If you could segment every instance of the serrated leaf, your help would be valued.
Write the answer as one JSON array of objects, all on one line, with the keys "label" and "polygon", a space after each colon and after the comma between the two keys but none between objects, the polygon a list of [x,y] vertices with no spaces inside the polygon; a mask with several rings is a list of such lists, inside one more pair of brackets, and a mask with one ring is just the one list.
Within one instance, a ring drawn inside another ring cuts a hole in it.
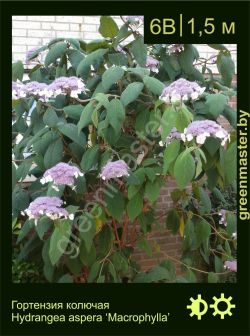
[{"label": "serrated leaf", "polygon": [[92,101],[85,106],[81,114],[80,119],[77,125],[78,131],[78,133],[85,127],[89,125],[91,123],[92,119],[92,114],[94,110],[94,102]]},{"label": "serrated leaf", "polygon": [[128,215],[130,219],[130,220],[134,220],[142,211],[143,205],[143,196],[140,192],[136,194],[135,193],[134,197],[129,200],[127,204],[127,209]]},{"label": "serrated leaf", "polygon": [[166,139],[173,127],[175,127],[177,114],[173,107],[169,107],[165,109],[161,120],[161,137],[163,141]]},{"label": "serrated leaf", "polygon": [[157,178],[154,182],[148,181],[145,186],[145,196],[147,197],[151,204],[155,204],[154,203],[157,199],[159,195],[162,184],[160,180],[158,179]]},{"label": "serrated leaf", "polygon": [[47,108],[46,112],[44,113],[43,120],[44,124],[49,126],[50,127],[55,127],[59,121],[59,119],[54,109],[52,108]]},{"label": "serrated leaf", "polygon": [[146,75],[143,79],[143,81],[145,85],[150,91],[156,95],[160,96],[164,88],[164,84],[160,81],[157,79],[153,77],[147,76]]},{"label": "serrated leaf", "polygon": [[205,105],[206,105],[208,109],[208,113],[214,118],[216,119],[224,110],[225,107],[227,103],[227,98],[225,95],[218,93],[216,94],[210,94],[206,96],[206,101]]},{"label": "serrated leaf", "polygon": [[73,119],[78,120],[79,120],[82,114],[84,107],[82,105],[78,104],[76,105],[70,105],[63,108],[64,111],[67,115],[68,116]]},{"label": "serrated leaf", "polygon": [[103,56],[107,53],[108,49],[99,49],[95,51],[94,51],[86,56],[79,64],[76,72],[78,77],[79,75],[84,78],[88,75],[90,68],[90,66],[101,60],[102,60]]},{"label": "serrated leaf", "polygon": [[48,67],[51,63],[55,63],[58,58],[62,57],[62,55],[66,52],[67,48],[67,44],[64,42],[59,42],[51,47],[45,58],[45,66]]},{"label": "serrated leaf", "polygon": [[50,144],[47,149],[44,156],[44,164],[46,168],[47,169],[52,167],[59,162],[61,162],[63,155],[63,144],[61,139],[58,139]]},{"label": "serrated leaf", "polygon": [[65,219],[67,220],[61,220],[57,222],[54,230],[52,234],[50,239],[50,243],[49,254],[52,265],[55,265],[59,260],[65,251],[68,245],[71,232],[71,227],[73,222],[71,220]]},{"label": "serrated leaf", "polygon": [[[184,151],[180,154],[175,163],[174,168],[174,176],[176,179],[177,186],[181,189],[184,189],[193,178],[195,174],[195,162],[192,156],[189,152]],[[185,169],[185,174],[183,170],[183,169]]]},{"label": "serrated leaf", "polygon": [[167,173],[171,163],[176,159],[179,153],[180,149],[180,141],[175,139],[166,147],[165,151],[164,149],[163,164],[163,173],[165,174]]},{"label": "serrated leaf", "polygon": [[100,21],[99,33],[104,37],[115,38],[119,31],[119,29],[115,21],[109,16],[101,16]]},{"label": "serrated leaf", "polygon": [[146,62],[147,52],[147,47],[144,43],[144,40],[142,36],[138,36],[132,43],[131,46],[131,50],[136,60],[140,66],[144,67]]},{"label": "serrated leaf", "polygon": [[122,93],[121,96],[121,100],[124,106],[125,106],[132,102],[138,97],[142,90],[144,85],[142,84],[144,83],[137,82],[133,82],[135,83],[130,83]]},{"label": "serrated leaf", "polygon": [[58,125],[58,127],[59,131],[73,141],[79,145],[83,147],[85,146],[86,142],[86,137],[84,133],[82,132],[78,133],[78,129],[76,125],[75,124],[67,123],[68,124]]},{"label": "serrated leaf", "polygon": [[121,129],[123,123],[125,119],[125,111],[123,106],[119,99],[114,99],[110,101],[107,107],[107,119],[109,123],[114,129],[117,134]]},{"label": "serrated leaf", "polygon": [[81,163],[80,165],[83,171],[85,172],[96,166],[96,165],[98,162],[100,152],[98,144],[88,149],[84,154],[82,158]]},{"label": "serrated leaf", "polygon": [[18,78],[21,82],[23,78],[24,70],[23,63],[21,61],[17,61],[17,62],[12,64],[12,81],[16,81]]},{"label": "serrated leaf", "polygon": [[232,80],[234,73],[235,75],[235,65],[233,60],[232,59],[230,52],[225,52],[221,51],[218,56],[217,59],[217,67],[219,71],[220,75],[221,74],[224,85],[228,86],[229,88],[231,85]]},{"label": "serrated leaf", "polygon": [[102,76],[102,83],[105,90],[108,90],[113,84],[117,82],[122,78],[124,74],[124,70],[122,68],[118,67],[111,67],[104,72]]},{"label": "serrated leaf", "polygon": [[117,192],[112,193],[109,191],[106,192],[104,196],[104,198],[106,205],[108,211],[111,215],[113,217],[120,222],[122,219],[125,208],[125,198],[123,194],[118,190],[117,191]]}]

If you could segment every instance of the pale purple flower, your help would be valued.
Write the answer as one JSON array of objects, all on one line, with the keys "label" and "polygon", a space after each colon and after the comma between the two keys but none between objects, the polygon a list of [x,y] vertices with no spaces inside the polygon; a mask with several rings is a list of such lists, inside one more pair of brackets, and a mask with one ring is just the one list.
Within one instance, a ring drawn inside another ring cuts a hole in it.
[{"label": "pale purple flower", "polygon": [[184,50],[184,44],[171,44],[168,48],[168,53],[171,54],[177,54]]},{"label": "pale purple flower", "polygon": [[172,83],[168,86],[164,88],[162,93],[160,97],[160,99],[168,103],[170,102],[173,103],[177,101],[185,101],[189,99],[193,99],[194,100],[196,99],[204,92],[205,88],[201,88],[196,82],[192,82],[187,80],[183,78],[180,78]]},{"label": "pale purple flower", "polygon": [[82,92],[86,92],[86,89],[84,83],[77,77],[73,76],[71,77],[60,77],[58,78],[53,82],[49,85],[49,90],[53,92],[55,96],[61,94],[70,94],[70,96],[74,98],[78,98],[78,94]]},{"label": "pale purple flower", "polygon": [[183,141],[190,141],[194,139],[195,138],[197,144],[204,144],[205,141],[207,137],[213,137],[222,140],[221,144],[223,145],[227,142],[226,141],[230,139],[230,136],[226,130],[220,125],[214,121],[210,120],[197,120],[199,121],[194,121],[190,123],[188,127],[184,129],[184,133],[180,134]]},{"label": "pale purple flower", "polygon": [[43,101],[48,101],[50,97],[55,97],[60,94],[66,95],[67,94],[74,98],[77,98],[79,94],[83,92],[85,93],[87,90],[84,83],[77,77],[71,76],[73,77],[60,77],[50,84],[40,83],[41,82],[32,81],[26,84],[20,84],[15,82],[12,85],[12,96],[16,99],[32,96],[36,96],[37,99]]},{"label": "pale purple flower", "polygon": [[63,202],[60,198],[56,197],[55,197],[43,196],[45,197],[40,197],[36,198],[33,202],[31,202],[29,206],[23,213],[27,215],[30,219],[35,219],[35,225],[36,223],[38,218],[42,216],[46,216],[53,220],[63,218],[67,219],[68,218],[72,220],[73,220],[73,216],[69,214],[67,210],[61,207],[63,203]]},{"label": "pale purple flower", "polygon": [[131,23],[135,23],[133,22],[138,23],[143,22],[144,18],[144,16],[124,16],[123,19],[128,22]]},{"label": "pale purple flower", "polygon": [[237,232],[233,232],[231,237],[233,240],[237,240]]},{"label": "pale purple flower", "polygon": [[[35,53],[38,48],[36,47],[32,47],[34,48],[29,49],[26,54],[26,64],[30,64],[31,59],[30,59],[33,54]],[[36,58],[33,58],[34,61],[37,57],[34,57]]]},{"label": "pale purple flower", "polygon": [[174,139],[178,139],[177,140],[181,139],[181,133],[177,131],[177,130],[174,126],[171,131],[167,137],[164,141],[160,141],[159,144],[161,146],[163,146],[165,144],[166,146],[170,144]]},{"label": "pale purple flower", "polygon": [[104,180],[108,180],[113,178],[125,176],[129,176],[129,171],[128,173],[129,168],[124,160],[117,160],[117,161],[109,162],[103,167],[101,173],[100,172],[100,177]]},{"label": "pale purple flower", "polygon": [[66,185],[70,186],[74,185],[75,178],[79,176],[83,176],[83,172],[82,174],[78,167],[70,165],[66,163],[60,162],[62,163],[59,163],[53,167],[45,171],[45,172],[42,179],[41,178],[41,183],[44,184],[50,182],[52,182],[57,185]]},{"label": "pale purple flower", "polygon": [[233,272],[237,272],[237,260],[232,260],[234,261],[225,261],[224,266],[224,268],[229,270]]},{"label": "pale purple flower", "polygon": [[18,99],[26,97],[25,85],[24,84],[20,82],[16,82],[12,81],[12,99],[14,100],[18,100]]},{"label": "pale purple flower", "polygon": [[218,214],[219,214],[220,218],[221,217],[219,221],[219,224],[226,226],[227,226],[226,211],[227,210],[221,209]]},{"label": "pale purple flower", "polygon": [[154,58],[150,56],[147,56],[146,61],[146,67],[150,69],[153,72],[158,73],[159,71],[158,69],[159,61]]}]

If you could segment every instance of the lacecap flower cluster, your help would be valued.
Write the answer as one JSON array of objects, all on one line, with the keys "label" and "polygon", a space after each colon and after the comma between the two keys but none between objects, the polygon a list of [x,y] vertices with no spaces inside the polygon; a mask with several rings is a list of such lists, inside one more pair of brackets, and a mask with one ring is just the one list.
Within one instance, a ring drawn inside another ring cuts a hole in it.
[{"label": "lacecap flower cluster", "polygon": [[43,197],[39,197],[32,201],[27,209],[23,211],[23,214],[26,214],[29,218],[30,219],[35,219],[35,224],[37,223],[37,219],[38,219],[43,216],[46,216],[53,220],[59,219],[63,218],[72,220],[74,219],[74,215],[73,214],[69,214],[67,210],[63,208],[62,207],[63,202],[60,198],[56,197],[53,197],[45,196]]},{"label": "lacecap flower cluster", "polygon": [[32,96],[36,96],[38,100],[44,101],[48,101],[50,98],[55,97],[60,94],[66,95],[67,94],[74,98],[78,98],[78,94],[81,94],[82,92],[86,93],[87,90],[84,83],[77,77],[73,76],[71,77],[60,77],[54,80],[51,84],[47,84],[34,81],[24,84],[20,82],[12,82],[12,99],[16,100],[22,98]]},{"label": "lacecap flower cluster", "polygon": [[195,140],[197,144],[204,144],[206,138],[210,137],[217,138],[221,140],[221,146],[225,145],[226,141],[230,140],[230,136],[228,132],[220,125],[214,121],[210,120],[198,120],[190,123],[186,129],[185,127],[184,133],[181,134],[181,137],[184,142],[187,141]]},{"label": "lacecap flower cluster", "polygon": [[121,160],[116,160],[118,161],[109,162],[103,167],[101,173],[100,172],[100,177],[104,180],[108,180],[114,178],[125,176],[129,176],[129,168],[125,161]]},{"label": "lacecap flower cluster", "polygon": [[79,176],[83,176],[83,174],[78,167],[70,165],[66,163],[61,162],[59,163],[53,167],[45,171],[43,178],[39,181],[43,184],[50,182],[52,182],[56,185],[66,185],[70,186],[74,185],[75,179],[79,177]]},{"label": "lacecap flower cluster", "polygon": [[150,69],[153,72],[158,73],[159,71],[158,69],[159,61],[154,58],[150,56],[147,56],[146,61],[146,67]]},{"label": "lacecap flower cluster", "polygon": [[172,83],[168,86],[164,88],[162,93],[160,97],[159,98],[163,101],[167,103],[173,103],[179,101],[186,101],[189,99],[195,100],[196,99],[204,92],[205,88],[201,88],[196,82],[192,82],[187,80],[183,78],[180,78]]}]

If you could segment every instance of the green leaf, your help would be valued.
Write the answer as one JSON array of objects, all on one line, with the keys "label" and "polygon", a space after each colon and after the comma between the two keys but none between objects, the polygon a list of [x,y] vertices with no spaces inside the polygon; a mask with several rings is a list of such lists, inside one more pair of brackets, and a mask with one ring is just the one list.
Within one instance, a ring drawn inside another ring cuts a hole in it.
[{"label": "green leaf", "polygon": [[208,275],[208,283],[216,283],[220,280],[219,279],[217,274],[213,272],[209,272]]},{"label": "green leaf", "polygon": [[177,112],[176,121],[176,127],[177,131],[181,132],[185,131],[184,130],[189,124],[192,120],[192,115],[186,108],[182,108]]},{"label": "green leaf", "polygon": [[237,146],[236,142],[234,142],[230,144],[230,145],[227,149],[225,155],[224,161],[225,181],[226,184],[230,184],[236,179],[237,173]]},{"label": "green leaf", "polygon": [[233,213],[228,211],[226,215],[227,225],[226,230],[229,237],[230,238],[231,238],[233,233],[237,232],[237,218],[236,214]]},{"label": "green leaf", "polygon": [[136,82],[132,82],[134,83],[130,83],[122,93],[121,96],[121,100],[124,106],[125,106],[132,102],[138,97],[142,90],[144,85],[142,84],[144,83]]},{"label": "green leaf", "polygon": [[199,220],[195,222],[195,225],[194,230],[195,228],[196,244],[197,244],[196,246],[198,247],[207,240],[210,236],[211,232],[211,228],[209,223],[204,219],[199,219]]},{"label": "green leaf", "polygon": [[49,218],[46,216],[42,216],[42,217],[38,219],[37,225],[35,226],[36,228],[37,233],[40,239],[42,240],[45,234],[51,227],[53,223],[53,221]]},{"label": "green leaf", "polygon": [[68,116],[73,119],[78,121],[80,118],[82,114],[84,109],[85,109],[82,105],[78,104],[76,105],[70,105],[63,108],[63,109],[67,116]]},{"label": "green leaf", "polygon": [[208,46],[214,49],[219,50],[229,50],[222,44],[207,44]]},{"label": "green leaf", "polygon": [[141,188],[141,187],[140,183],[139,185],[129,185],[128,190],[128,198],[129,200],[132,199],[135,194],[138,193]]},{"label": "green leaf", "polygon": [[127,209],[128,215],[130,219],[130,220],[134,220],[142,211],[143,205],[143,195],[140,193],[138,193],[134,195],[134,197],[129,200],[127,204]]},{"label": "green leaf", "polygon": [[16,171],[16,179],[17,181],[24,180],[25,178],[28,174],[31,168],[33,159],[25,159],[18,167]]},{"label": "green leaf", "polygon": [[225,95],[218,93],[216,94],[210,94],[206,96],[206,101],[205,105],[207,106],[209,114],[214,118],[216,119],[224,110],[225,107],[227,103],[227,98]]},{"label": "green leaf", "polygon": [[114,99],[110,101],[107,107],[107,119],[109,123],[114,129],[116,132],[117,133],[119,132],[125,119],[125,111],[123,106],[119,99]]},{"label": "green leaf", "polygon": [[209,196],[207,192],[201,187],[199,187],[199,196],[201,204],[201,208],[199,209],[199,213],[202,214],[209,214],[211,211],[211,201]]},{"label": "green leaf", "polygon": [[[150,74],[150,70],[148,68],[136,67],[134,68],[127,68],[127,71],[136,75],[143,79],[145,76],[149,76]],[[150,78],[152,78],[151,76]]]},{"label": "green leaf", "polygon": [[80,166],[84,172],[88,171],[92,169],[97,165],[100,153],[99,147],[100,146],[96,145],[87,150],[84,154],[82,158]]},{"label": "green leaf", "polygon": [[98,236],[98,242],[99,252],[101,256],[106,256],[110,249],[115,238],[112,230],[109,225],[104,225],[101,231]]},{"label": "green leaf", "polygon": [[76,125],[75,124],[67,123],[68,124],[58,125],[58,127],[59,131],[73,141],[79,145],[83,147],[85,146],[86,142],[86,137],[84,133],[82,132],[78,133],[78,129]]},{"label": "green leaf", "polygon": [[69,60],[71,64],[74,69],[75,71],[82,60],[83,60],[85,56],[80,52],[81,51],[69,49],[67,52]]},{"label": "green leaf", "polygon": [[69,274],[65,274],[56,282],[59,283],[73,283],[73,279],[71,275]]},{"label": "green leaf", "polygon": [[105,90],[109,90],[109,89],[113,84],[117,82],[122,78],[124,74],[124,70],[122,68],[118,67],[111,67],[104,72],[102,76],[102,83]]},{"label": "green leaf", "polygon": [[166,220],[166,225],[169,230],[171,230],[172,233],[175,234],[178,232],[180,224],[180,217],[178,213],[175,209],[171,209],[168,213]]},{"label": "green leaf", "polygon": [[113,64],[117,66],[127,66],[128,62],[127,56],[123,54],[119,53],[111,53],[113,54],[109,54],[108,57],[109,61]]},{"label": "green leaf", "polygon": [[18,185],[14,190],[12,194],[12,206],[13,210],[21,210],[19,211],[26,209],[29,205],[29,196],[27,191],[23,189],[21,189]]},{"label": "green leaf", "polygon": [[47,169],[52,167],[59,162],[63,161],[62,160],[63,154],[63,144],[61,139],[59,139],[50,144],[44,156],[44,164],[46,168]]},{"label": "green leaf", "polygon": [[180,141],[175,139],[166,147],[165,151],[164,149],[163,164],[163,173],[165,174],[167,173],[171,163],[176,159],[179,153],[180,149]]},{"label": "green leaf", "polygon": [[145,283],[156,282],[164,280],[167,280],[171,277],[167,269],[166,271],[166,268],[160,266],[156,266],[147,273],[140,273],[135,277],[134,282],[135,283]]},{"label": "green leaf", "polygon": [[67,220],[61,220],[56,222],[55,228],[51,236],[50,241],[49,255],[52,265],[54,265],[58,262],[60,258],[64,253],[68,245],[71,232],[71,227],[73,222],[71,220],[65,219]]},{"label": "green leaf", "polygon": [[[175,163],[174,168],[174,176],[176,179],[177,186],[181,189],[183,189],[190,183],[193,178],[195,174],[195,162],[191,154],[191,153],[185,151],[180,154]],[[185,174],[184,172],[185,169]]]},{"label": "green leaf", "polygon": [[16,169],[15,165],[12,161],[12,191],[13,191],[17,182]]},{"label": "green leaf", "polygon": [[88,277],[88,279],[87,279],[89,283],[94,281],[97,277],[99,273],[101,266],[101,265],[100,261],[97,261],[91,266],[90,271]]},{"label": "green leaf", "polygon": [[175,127],[177,114],[173,107],[169,107],[165,109],[161,120],[161,137],[163,141],[166,139],[173,127]]},{"label": "green leaf", "polygon": [[91,249],[93,244],[93,239],[96,233],[96,224],[94,220],[94,217],[88,213],[84,213],[83,215],[78,218],[78,227],[81,237],[85,243],[86,249],[89,253]]},{"label": "green leaf", "polygon": [[59,119],[54,109],[52,108],[47,108],[46,112],[44,113],[43,120],[44,124],[49,126],[50,127],[55,127],[59,121]]},{"label": "green leaf", "polygon": [[89,251],[87,250],[84,242],[82,242],[80,248],[80,254],[79,254],[81,262],[88,267],[89,267],[93,264],[96,259],[96,250],[94,244],[91,247]]},{"label": "green leaf", "polygon": [[185,50],[181,52],[178,57],[179,62],[182,69],[187,75],[191,75],[194,73],[195,69],[194,65],[193,65],[195,60],[198,59],[199,55],[199,54],[196,48],[191,44],[186,44],[184,49]]},{"label": "green leaf", "polygon": [[136,60],[140,66],[144,67],[146,62],[147,52],[147,47],[144,43],[144,40],[142,36],[138,36],[131,44],[131,50]]},{"label": "green leaf", "polygon": [[95,51],[94,51],[86,56],[79,64],[76,72],[77,76],[79,76],[79,75],[84,78],[87,76],[90,70],[90,66],[102,60],[103,56],[107,53],[108,49],[99,49]]},{"label": "green leaf", "polygon": [[229,87],[231,86],[232,79],[234,74],[235,74],[235,65],[233,60],[232,59],[230,52],[228,50],[227,52],[221,51],[218,56],[217,59],[217,67],[222,77],[223,83],[225,85]]},{"label": "green leaf", "polygon": [[21,61],[17,61],[17,62],[12,64],[12,81],[16,81],[18,78],[21,82],[23,78],[24,70],[23,63]]},{"label": "green leaf", "polygon": [[23,237],[24,239],[33,227],[34,229],[34,221],[32,220],[27,219],[23,225],[20,231],[19,230],[19,234],[17,240],[17,244],[19,244],[23,239]]},{"label": "green leaf", "polygon": [[107,190],[105,193],[104,198],[106,205],[107,209],[111,215],[113,217],[120,222],[122,219],[125,208],[125,198],[123,194],[118,189],[117,192],[111,193],[111,192]]},{"label": "green leaf", "polygon": [[143,81],[146,87],[153,93],[158,96],[161,95],[162,92],[164,88],[164,84],[160,81],[157,79],[153,77],[147,76],[146,75],[143,79]]},{"label": "green leaf", "polygon": [[151,204],[154,204],[157,199],[159,195],[162,184],[162,181],[159,179],[157,179],[153,182],[149,181],[146,183],[145,190],[145,196],[147,197]]},{"label": "green leaf", "polygon": [[222,114],[229,122],[231,126],[235,129],[236,129],[237,125],[237,114],[236,110],[231,107],[228,105],[226,105],[223,112],[222,113]]},{"label": "green leaf", "polygon": [[67,44],[64,42],[59,42],[51,47],[45,58],[45,66],[48,67],[51,63],[55,63],[58,58],[62,57],[62,55],[66,52],[67,48]]},{"label": "green leaf", "polygon": [[90,53],[91,52],[101,48],[108,48],[109,46],[109,42],[105,39],[96,39],[94,40],[93,40],[86,44],[86,51]]},{"label": "green leaf", "polygon": [[113,38],[117,36],[119,29],[115,21],[109,16],[101,16],[100,21],[99,33],[104,37],[106,37]]},{"label": "green leaf", "polygon": [[92,121],[92,116],[94,109],[94,102],[92,101],[85,106],[81,114],[80,120],[79,121],[77,125],[78,129],[78,133],[85,127],[89,125]]}]

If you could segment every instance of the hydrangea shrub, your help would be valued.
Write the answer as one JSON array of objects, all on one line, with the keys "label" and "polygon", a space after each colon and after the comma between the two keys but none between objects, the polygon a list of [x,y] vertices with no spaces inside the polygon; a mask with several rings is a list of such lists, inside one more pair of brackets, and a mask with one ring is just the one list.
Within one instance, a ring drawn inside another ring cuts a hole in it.
[{"label": "hydrangea shrub", "polygon": [[[231,86],[234,70],[234,64],[229,51],[222,45],[209,45],[216,51],[212,59],[201,59],[195,45],[189,44],[146,45],[138,29],[144,21],[142,16],[121,17],[124,23],[120,29],[111,17],[101,16],[99,31],[104,39],[89,42],[68,38],[56,38],[46,45],[27,53],[27,64],[34,65],[28,73],[29,79],[23,78],[24,68],[21,62],[13,63],[12,105],[13,131],[12,195],[13,222],[18,222],[21,228],[15,243],[20,249],[19,259],[33,261],[43,264],[44,276],[49,282],[116,282],[189,282],[200,281],[217,282],[226,280],[228,273],[236,271],[236,252],[237,236],[235,211],[226,209],[223,200],[223,189],[236,183],[236,112],[229,106],[229,100],[236,92]],[[166,227],[183,238],[181,259],[177,259],[169,256],[149,239],[151,231],[158,227],[159,218],[155,212],[155,205],[162,186],[167,185],[173,178],[177,185],[172,193],[173,207],[166,211]],[[159,265],[143,273],[133,258],[134,248],[144,249],[148,254],[159,254]],[[230,124],[229,130],[220,125],[218,119],[222,115]],[[222,208],[213,210],[211,197],[217,198]],[[216,64],[220,75],[216,77],[212,75],[210,64]],[[182,265],[182,275],[176,275],[175,263]]]}]

